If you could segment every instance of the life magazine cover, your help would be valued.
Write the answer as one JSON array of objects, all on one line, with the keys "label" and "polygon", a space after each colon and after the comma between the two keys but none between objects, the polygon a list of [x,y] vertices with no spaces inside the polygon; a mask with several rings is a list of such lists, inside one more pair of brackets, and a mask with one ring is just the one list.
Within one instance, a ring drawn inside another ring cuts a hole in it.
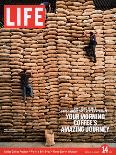
[{"label": "life magazine cover", "polygon": [[[105,154],[116,155],[116,0],[0,0],[0,155],[6,155],[15,154],[19,155],[28,154],[43,154],[82,155],[92,155],[96,154],[100,155]],[[24,148],[31,148],[28,151]],[[39,13],[43,10],[43,14]],[[42,23],[42,15],[44,20]]]}]

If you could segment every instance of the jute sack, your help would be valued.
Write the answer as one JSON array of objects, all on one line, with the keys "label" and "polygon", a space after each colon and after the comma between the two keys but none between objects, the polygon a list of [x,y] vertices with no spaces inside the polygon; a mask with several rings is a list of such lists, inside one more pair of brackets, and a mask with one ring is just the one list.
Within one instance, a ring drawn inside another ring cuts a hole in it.
[{"label": "jute sack", "polygon": [[58,8],[57,11],[58,13],[67,14],[68,16],[69,12],[70,11],[66,11],[68,10],[62,8]]},{"label": "jute sack", "polygon": [[59,4],[65,5],[65,2],[63,1],[57,1],[57,5],[61,5]]},{"label": "jute sack", "polygon": [[52,129],[45,129],[45,132],[46,144],[44,145],[49,146],[55,145],[54,138],[54,134]]},{"label": "jute sack", "polygon": [[78,7],[82,5],[82,3],[77,2],[73,2],[74,6]]},{"label": "jute sack", "polygon": [[67,7],[68,6],[64,5],[60,4],[62,5],[58,5],[58,9],[59,8],[67,9]]},{"label": "jute sack", "polygon": [[67,21],[66,17],[57,17],[58,22],[59,21],[63,21],[66,22]]},{"label": "jute sack", "polygon": [[67,15],[62,13],[58,13],[57,16],[58,17],[66,17]]},{"label": "jute sack", "polygon": [[58,26],[62,26],[66,25],[66,22],[62,21],[58,21]]}]

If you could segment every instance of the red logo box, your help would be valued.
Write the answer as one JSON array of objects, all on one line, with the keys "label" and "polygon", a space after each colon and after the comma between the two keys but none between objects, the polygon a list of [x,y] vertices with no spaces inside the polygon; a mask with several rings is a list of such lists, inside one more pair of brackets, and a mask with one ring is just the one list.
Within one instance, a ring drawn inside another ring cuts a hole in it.
[{"label": "red logo box", "polygon": [[5,5],[4,8],[4,28],[45,28],[45,9],[44,5]]}]

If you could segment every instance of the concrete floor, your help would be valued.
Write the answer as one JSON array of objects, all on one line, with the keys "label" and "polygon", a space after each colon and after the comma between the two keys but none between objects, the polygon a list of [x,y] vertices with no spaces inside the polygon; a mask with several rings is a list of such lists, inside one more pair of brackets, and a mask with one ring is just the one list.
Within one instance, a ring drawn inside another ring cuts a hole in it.
[{"label": "concrete floor", "polygon": [[[53,146],[50,147],[54,148],[58,148],[56,147],[61,148],[67,147],[78,148],[89,148],[98,147],[98,149],[101,145],[105,144],[103,143],[81,143],[67,142],[69,143],[63,142],[55,142],[57,143]],[[45,147],[45,143],[41,142],[0,142],[0,147],[19,147],[17,148],[24,147],[36,147],[38,148]],[[116,148],[116,143],[105,143],[110,147]]]}]

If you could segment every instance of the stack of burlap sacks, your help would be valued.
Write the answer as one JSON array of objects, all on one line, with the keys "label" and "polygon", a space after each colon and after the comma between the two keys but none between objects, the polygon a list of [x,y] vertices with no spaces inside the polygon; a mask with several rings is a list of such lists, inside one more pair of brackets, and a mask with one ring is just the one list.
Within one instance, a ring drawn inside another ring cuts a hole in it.
[{"label": "stack of burlap sacks", "polygon": [[[44,131],[45,125],[45,121],[44,114],[46,110],[45,107],[46,102],[45,97],[45,84],[44,65],[44,53],[43,55],[44,49],[44,45],[46,42],[43,38],[44,34],[43,30],[35,30],[37,29],[29,30],[25,30],[24,28],[23,33],[23,35],[22,40],[24,41],[23,48],[23,65],[25,69],[25,66],[27,70],[32,72],[31,73],[32,77],[30,81],[31,84],[33,89],[33,97],[29,97],[27,98],[27,102],[25,102],[25,140],[30,141],[37,141],[38,139],[43,140],[41,139],[44,135],[44,134],[40,132],[42,128]],[[44,123],[44,127],[43,125]]]},{"label": "stack of burlap sacks", "polygon": [[12,109],[11,108],[12,103],[11,100],[11,71],[9,66],[10,50],[10,34],[11,33],[7,32],[2,33],[1,31],[0,36],[0,119],[1,117],[0,124],[0,131],[1,137],[0,137],[1,139],[5,137],[6,135],[9,140],[10,136],[11,135],[9,135],[5,133],[4,134],[4,129],[8,127],[13,127],[12,120],[12,116],[13,114],[11,112]]},{"label": "stack of burlap sacks", "polygon": [[[115,75],[115,37],[116,34],[115,29],[115,19],[113,15],[116,13],[116,9],[109,10],[105,11],[95,10],[92,0],[73,0],[67,1],[57,0],[57,14],[49,13],[45,29],[40,30],[36,29],[31,30],[27,29],[5,30],[1,29],[0,32],[0,84],[1,124],[1,133],[0,137],[2,141],[7,139],[17,141],[42,141],[44,138],[44,132],[46,125],[50,124],[51,129],[55,132],[55,141],[72,141],[83,142],[81,141],[90,142],[103,142],[104,140],[112,142],[113,136],[115,130],[114,123],[116,123],[114,112],[115,112]],[[79,106],[85,106],[83,107],[92,106],[102,109],[106,107],[108,111],[106,117],[105,121],[99,121],[99,125],[103,126],[104,124],[110,127],[109,133],[61,133],[60,130],[62,126],[74,125],[72,120],[67,120],[65,114],[59,112],[62,110],[69,110]],[[34,97],[28,97],[26,102],[24,102],[20,86],[20,81],[19,72],[25,68],[31,72],[32,76],[29,82],[32,84]],[[96,32],[97,40],[96,55],[97,59],[97,63],[90,62],[89,58],[85,54],[83,47],[87,44],[88,40],[82,32],[86,32],[89,36],[90,31]],[[9,129],[9,132],[4,132],[4,128]]]},{"label": "stack of burlap sacks", "polygon": [[53,129],[57,134],[57,130],[59,125],[58,121],[59,113],[59,94],[58,71],[57,54],[57,28],[58,30],[57,21],[57,15],[53,14],[54,13],[49,13],[48,16],[49,16],[46,25],[46,34],[44,36],[44,40],[46,40],[45,48],[46,48],[44,52],[45,56],[46,56],[45,61],[45,68],[46,86],[45,84],[46,93],[45,91],[46,95],[47,103],[48,105],[46,106],[47,110],[45,114],[46,120],[48,124],[49,124],[51,129]]},{"label": "stack of burlap sacks", "polygon": [[105,81],[104,79],[105,85],[105,102],[104,100],[105,105],[108,110],[107,117],[105,121],[105,125],[106,123],[109,127],[110,125],[110,132],[105,135],[105,138],[109,141],[115,142],[116,141],[116,137],[113,135],[116,135],[116,105],[115,107],[116,99],[116,89],[115,91],[116,83],[116,48],[116,13],[116,8],[113,8],[115,9],[105,11],[103,12],[104,30],[104,44],[105,42],[104,48],[105,52],[104,56],[105,62]]}]

